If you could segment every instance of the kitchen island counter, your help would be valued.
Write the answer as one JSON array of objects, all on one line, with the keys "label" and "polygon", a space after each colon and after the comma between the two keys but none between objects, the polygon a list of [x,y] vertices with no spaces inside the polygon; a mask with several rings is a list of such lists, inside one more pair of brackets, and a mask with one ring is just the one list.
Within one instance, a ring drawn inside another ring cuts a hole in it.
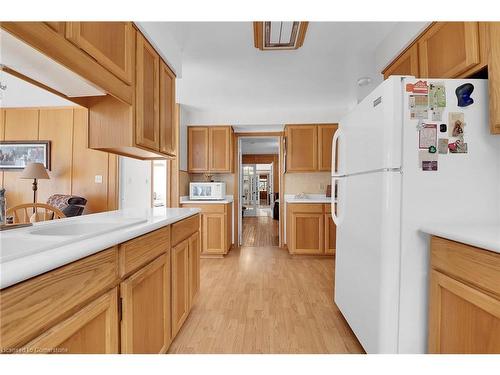
[{"label": "kitchen island counter", "polygon": [[162,207],[142,210],[130,209],[113,211],[36,223],[32,226],[0,232],[0,289],[4,288],[96,253],[116,245],[174,223],[199,213],[199,208],[166,208]]}]

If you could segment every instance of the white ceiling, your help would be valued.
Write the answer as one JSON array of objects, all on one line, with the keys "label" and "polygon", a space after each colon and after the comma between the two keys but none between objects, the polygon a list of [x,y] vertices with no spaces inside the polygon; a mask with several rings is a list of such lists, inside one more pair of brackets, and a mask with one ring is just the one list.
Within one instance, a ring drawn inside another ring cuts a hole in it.
[{"label": "white ceiling", "polygon": [[241,137],[241,154],[279,154],[279,137]]},{"label": "white ceiling", "polygon": [[260,51],[254,47],[252,22],[172,22],[166,23],[149,23],[148,27],[162,28],[172,35],[182,54],[182,78],[177,81],[178,101],[194,113],[206,111],[231,113],[231,118],[244,117],[243,113],[251,111],[263,113],[258,119],[273,118],[273,113],[291,111],[299,112],[303,109],[321,111],[339,107],[341,113],[356,103],[359,92],[356,82],[359,77],[372,76],[374,85],[381,81],[381,76],[375,65],[375,51],[377,46],[390,32],[397,23],[391,22],[310,22],[303,47],[292,51]]}]

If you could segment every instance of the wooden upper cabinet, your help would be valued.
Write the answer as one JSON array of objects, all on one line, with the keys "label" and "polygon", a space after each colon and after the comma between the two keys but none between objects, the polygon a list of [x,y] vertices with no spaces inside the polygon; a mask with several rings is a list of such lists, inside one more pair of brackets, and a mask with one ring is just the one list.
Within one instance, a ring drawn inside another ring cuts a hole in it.
[{"label": "wooden upper cabinet", "polygon": [[65,35],[66,26],[66,22],[52,21],[50,22],[43,22],[47,25],[52,29],[55,31],[60,34]]},{"label": "wooden upper cabinet", "polygon": [[159,121],[160,143],[160,152],[173,156],[175,156],[176,142],[176,137],[177,133],[175,117],[175,75],[166,64],[166,63],[162,61],[160,62],[159,91]]},{"label": "wooden upper cabinet", "polygon": [[171,318],[170,314],[171,308],[170,301],[170,254],[168,253],[159,257],[123,281],[120,286],[122,303],[121,342],[121,352],[139,354],[166,353],[171,341]]},{"label": "wooden upper cabinet", "polygon": [[189,249],[190,239],[188,238],[172,248],[171,262],[172,292],[172,336],[174,337],[178,333],[189,313]]},{"label": "wooden upper cabinet", "polygon": [[231,172],[232,150],[232,138],[231,127],[209,127],[209,170],[212,172]]},{"label": "wooden upper cabinet", "polygon": [[102,296],[45,332],[27,344],[23,349],[30,353],[46,353],[73,354],[117,354],[119,351],[118,339],[119,335],[118,322],[118,310],[117,287]]},{"label": "wooden upper cabinet", "polygon": [[430,27],[418,40],[420,77],[439,78],[452,78],[461,77],[462,74],[480,64],[479,35],[479,27],[478,22],[437,22]]},{"label": "wooden upper cabinet", "polygon": [[317,140],[318,136],[318,129],[316,125],[287,125],[286,130],[286,138],[287,156],[286,172],[309,172],[317,170],[317,150],[318,144]]},{"label": "wooden upper cabinet", "polygon": [[188,171],[196,173],[203,172],[207,172],[209,169],[209,131],[207,127],[188,127]]},{"label": "wooden upper cabinet", "polygon": [[68,39],[91,56],[103,66],[129,85],[133,84],[135,32],[131,22],[68,22],[66,25],[66,38]]},{"label": "wooden upper cabinet", "polygon": [[322,124],[318,126],[318,171],[332,171],[332,166],[331,164],[332,160],[332,140],[335,133],[338,127],[338,124]]},{"label": "wooden upper cabinet", "polygon": [[488,65],[489,93],[489,104],[490,126],[490,130],[492,134],[500,134],[500,43],[498,42],[500,39],[500,22],[492,22],[488,24],[488,32],[490,43],[489,42]]},{"label": "wooden upper cabinet", "polygon": [[392,75],[409,75],[417,77],[419,76],[418,45],[414,44],[400,55],[390,66],[386,68],[383,72],[385,79]]},{"label": "wooden upper cabinet", "polygon": [[158,151],[160,146],[159,117],[159,56],[153,48],[141,34],[137,32],[136,67],[136,95],[135,99],[136,123],[136,143],[141,146]]}]

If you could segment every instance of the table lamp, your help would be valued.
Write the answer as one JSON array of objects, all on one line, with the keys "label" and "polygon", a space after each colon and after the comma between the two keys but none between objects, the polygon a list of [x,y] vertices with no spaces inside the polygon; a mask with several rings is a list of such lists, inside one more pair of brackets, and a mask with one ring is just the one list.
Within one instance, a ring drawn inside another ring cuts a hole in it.
[{"label": "table lamp", "polygon": [[[28,163],[24,169],[20,176],[21,179],[33,179],[32,190],[33,188],[33,203],[36,204],[37,180],[40,179],[50,179],[50,178],[45,168],[43,163]],[[33,207],[33,212],[35,212],[35,207]]]}]

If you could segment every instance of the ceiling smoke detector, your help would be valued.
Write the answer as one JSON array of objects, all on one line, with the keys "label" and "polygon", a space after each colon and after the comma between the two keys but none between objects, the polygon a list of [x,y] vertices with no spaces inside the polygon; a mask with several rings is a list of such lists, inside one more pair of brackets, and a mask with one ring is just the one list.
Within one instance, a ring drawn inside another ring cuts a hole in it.
[{"label": "ceiling smoke detector", "polygon": [[362,77],[357,80],[357,85],[360,87],[366,86],[370,84],[371,84],[372,80],[370,77]]}]

